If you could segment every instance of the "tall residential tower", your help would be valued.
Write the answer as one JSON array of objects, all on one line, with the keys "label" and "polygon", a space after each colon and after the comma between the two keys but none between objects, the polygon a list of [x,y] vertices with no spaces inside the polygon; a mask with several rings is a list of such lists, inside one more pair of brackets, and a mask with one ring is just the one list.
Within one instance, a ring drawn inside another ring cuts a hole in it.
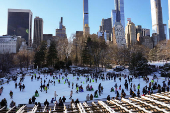
[{"label": "tall residential tower", "polygon": [[168,5],[169,17],[168,23],[169,35],[169,40],[170,38],[170,0],[168,0]]},{"label": "tall residential tower", "polygon": [[88,15],[89,17],[88,10],[88,0],[83,0],[83,34],[89,34],[90,32],[89,24],[89,20]]},{"label": "tall residential tower", "polygon": [[34,36],[33,43],[33,47],[36,48],[40,45],[43,40],[43,19],[38,17],[37,16],[34,20]]},{"label": "tall residential tower", "polygon": [[114,27],[115,22],[120,22],[124,28],[125,30],[125,25],[124,12],[124,0],[115,0],[115,10],[112,10],[111,14],[112,22],[112,27]]},{"label": "tall residential tower", "polygon": [[159,39],[157,40],[161,41],[166,39],[166,33],[165,35],[166,31],[166,28],[165,30],[166,26],[167,25],[163,24],[162,12],[161,1],[162,0],[150,0],[151,4],[151,9],[152,23],[152,33],[157,33],[159,35]]},{"label": "tall residential tower", "polygon": [[26,40],[27,45],[31,47],[32,45],[32,14],[31,10],[19,9],[8,9],[8,18],[7,33],[9,35],[13,35],[20,36]]},{"label": "tall residential tower", "polygon": [[63,24],[63,17],[61,17],[61,21],[59,23],[59,29],[56,29],[56,37],[59,38],[67,38],[66,32],[66,28]]}]

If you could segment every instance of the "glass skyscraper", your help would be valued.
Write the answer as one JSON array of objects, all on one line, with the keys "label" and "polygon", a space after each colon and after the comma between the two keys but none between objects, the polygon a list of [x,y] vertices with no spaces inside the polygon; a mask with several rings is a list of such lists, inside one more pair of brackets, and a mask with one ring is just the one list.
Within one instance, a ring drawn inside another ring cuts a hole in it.
[{"label": "glass skyscraper", "polygon": [[112,10],[111,17],[112,21],[111,19],[112,25],[112,27],[114,27],[116,20],[116,10]]},{"label": "glass skyscraper", "polygon": [[152,33],[157,33],[159,36],[159,41],[165,40],[166,38],[165,30],[164,29],[166,25],[164,24],[163,23],[162,13],[161,0],[150,0],[151,4],[151,9],[152,23]]},{"label": "glass skyscraper", "polygon": [[112,27],[114,27],[115,22],[120,22],[124,28],[125,30],[125,25],[124,12],[124,0],[115,0],[115,10],[112,10],[111,14],[112,22]]},{"label": "glass skyscraper", "polygon": [[8,21],[7,30],[7,34],[10,35],[23,36],[21,37],[25,39],[28,46],[31,46],[32,44],[32,12],[30,10],[18,9],[8,9]]},{"label": "glass skyscraper", "polygon": [[88,18],[88,0],[83,0],[83,27],[84,29],[86,23],[87,24],[89,25]]},{"label": "glass skyscraper", "polygon": [[120,12],[120,21],[121,23],[125,30],[125,25],[124,12],[124,0],[119,0],[119,4]]}]

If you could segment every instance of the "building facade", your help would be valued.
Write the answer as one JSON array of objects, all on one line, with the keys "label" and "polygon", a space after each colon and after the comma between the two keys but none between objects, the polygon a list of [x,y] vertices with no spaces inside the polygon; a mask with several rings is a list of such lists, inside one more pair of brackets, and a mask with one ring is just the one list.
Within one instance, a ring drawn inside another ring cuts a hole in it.
[{"label": "building facade", "polygon": [[125,25],[124,12],[124,0],[116,0],[114,1],[115,5],[115,10],[112,10],[111,14],[112,22],[112,27],[114,27],[115,22],[120,22],[124,28],[125,30]]},{"label": "building facade", "polygon": [[113,28],[113,44],[118,46],[119,47],[125,47],[126,45],[125,35],[123,26],[122,25],[120,22],[116,22],[114,27]]},{"label": "building facade", "polygon": [[66,29],[64,25],[63,24],[63,17],[61,17],[61,21],[59,23],[59,29],[56,29],[56,37],[61,38],[67,38],[66,31]]},{"label": "building facade", "polygon": [[20,47],[22,43],[21,41],[21,39],[22,41],[21,36],[11,36],[5,35],[7,36],[0,36],[0,54],[11,53],[17,53],[18,52]]},{"label": "building facade", "polygon": [[128,21],[125,31],[125,36],[127,48],[128,47],[131,45],[135,45],[137,43],[136,34],[136,27],[134,23],[130,21]]},{"label": "building facade", "polygon": [[153,38],[149,36],[142,36],[144,37],[139,37],[139,42],[138,40],[139,44],[140,44],[150,49],[153,49],[154,45]]},{"label": "building facade", "polygon": [[8,18],[7,33],[9,35],[13,35],[20,36],[25,39],[28,46],[31,47],[32,45],[32,14],[31,10],[19,9],[8,9]]},{"label": "building facade", "polygon": [[169,40],[170,38],[170,0],[168,0],[168,7],[169,17],[168,24],[169,36]]},{"label": "building facade", "polygon": [[97,32],[98,38],[100,38],[104,39],[107,44],[109,43],[109,33],[103,32],[99,32],[101,31]]},{"label": "building facade", "polygon": [[104,32],[109,33],[109,39],[106,39],[110,41],[112,40],[112,25],[111,18],[107,18],[109,19],[102,19],[101,26],[98,28],[100,28],[99,32]]},{"label": "building facade", "polygon": [[83,28],[84,30],[85,24],[88,24],[89,26],[89,19],[88,15],[89,17],[88,8],[88,0],[83,0]]},{"label": "building facade", "polygon": [[159,40],[159,35],[157,33],[153,33],[152,36],[153,41],[153,45],[154,47],[158,44]]},{"label": "building facade", "polygon": [[40,45],[43,40],[43,19],[38,17],[37,16],[34,20],[34,36],[33,43],[33,47],[36,48]]},{"label": "building facade", "polygon": [[142,36],[150,36],[150,29],[147,29],[143,28],[142,31]]},{"label": "building facade", "polygon": [[165,24],[163,24],[162,12],[161,1],[162,0],[150,0],[151,4],[151,10],[152,24],[152,33],[157,33],[159,36],[159,41],[166,40],[166,36],[164,26],[165,28]]},{"label": "building facade", "polygon": [[89,35],[90,33],[89,20],[88,6],[88,0],[83,0],[83,35]]}]

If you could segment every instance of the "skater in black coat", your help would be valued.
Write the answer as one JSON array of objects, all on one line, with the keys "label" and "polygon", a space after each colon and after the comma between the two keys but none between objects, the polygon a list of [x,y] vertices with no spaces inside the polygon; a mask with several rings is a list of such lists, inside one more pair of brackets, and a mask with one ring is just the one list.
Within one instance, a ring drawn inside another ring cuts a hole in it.
[{"label": "skater in black coat", "polygon": [[108,101],[110,101],[110,95],[108,95],[107,98]]},{"label": "skater in black coat", "polygon": [[64,103],[66,99],[64,95],[62,99],[63,100],[63,104]]},{"label": "skater in black coat", "polygon": [[17,88],[17,83],[15,83],[15,88]]},{"label": "skater in black coat", "polygon": [[21,83],[19,87],[20,89],[21,92],[22,87]]},{"label": "skater in black coat", "polygon": [[49,105],[49,101],[48,103],[47,98],[45,102],[44,101],[44,106],[48,105],[47,106],[48,108]]},{"label": "skater in black coat", "polygon": [[32,104],[31,97],[29,100],[29,104]]},{"label": "skater in black coat", "polygon": [[34,104],[36,99],[34,95],[32,98],[32,103]]},{"label": "skater in black coat", "polygon": [[78,101],[80,100],[76,99],[75,104],[78,105],[76,104],[80,102]]}]

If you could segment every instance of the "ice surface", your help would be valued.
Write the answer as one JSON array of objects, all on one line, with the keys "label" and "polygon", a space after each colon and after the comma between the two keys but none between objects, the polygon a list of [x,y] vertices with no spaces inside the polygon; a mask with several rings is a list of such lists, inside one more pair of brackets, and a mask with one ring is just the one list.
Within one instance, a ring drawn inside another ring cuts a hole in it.
[{"label": "ice surface", "polygon": [[[15,89],[15,83],[14,81],[10,81],[9,84],[6,83],[2,85],[0,85],[4,87],[4,89],[1,96],[0,95],[0,100],[6,97],[8,106],[11,102],[13,100],[17,105],[20,104],[28,104],[29,98],[33,98],[32,97],[35,93],[36,90],[38,90],[40,96],[38,97],[36,97],[36,102],[38,102],[45,103],[43,102],[47,99],[50,103],[51,100],[54,96],[54,91],[56,91],[57,95],[57,102],[60,96],[61,97],[65,96],[66,98],[66,102],[70,102],[71,100],[69,99],[70,95],[71,88],[68,88],[68,83],[64,84],[64,80],[61,79],[61,76],[60,78],[61,82],[59,85],[57,79],[55,79],[55,86],[50,83],[47,93],[45,91],[41,92],[40,91],[41,80],[37,81],[34,77],[33,81],[31,81],[31,76],[25,76],[25,79],[23,83],[21,83],[25,85],[25,90],[20,92],[19,88]],[[69,74],[68,76],[70,83],[74,82],[73,95],[73,97],[72,97],[74,100],[78,98],[81,101],[85,101],[86,99],[87,94],[93,94],[94,96],[94,92],[96,90],[98,90],[98,86],[100,82],[104,89],[103,94],[97,99],[106,98],[109,94],[111,98],[116,96],[115,92],[110,92],[112,86],[113,88],[116,82],[117,83],[118,87],[120,84],[122,88],[125,89],[124,85],[125,81],[122,75],[121,80],[121,82],[120,83],[119,78],[117,78],[115,83],[114,80],[107,80],[103,81],[98,79],[97,83],[94,82],[86,84],[86,78],[81,76],[79,80],[77,81],[77,76],[74,77],[74,79],[72,74]],[[142,88],[147,85],[148,87],[151,80],[152,80],[153,76],[147,76],[149,77],[149,81],[147,84],[142,78],[133,79],[132,82],[132,83],[136,85],[136,89],[137,87],[137,85],[140,84],[140,94],[142,94]],[[40,77],[42,77],[42,81],[44,84],[44,79],[46,79],[46,85],[48,81],[49,80],[53,80],[53,77],[49,75],[45,77],[44,76],[43,74],[40,74]],[[77,95],[76,91],[76,87],[75,86],[77,82],[78,84],[78,85],[82,85],[84,89],[84,92],[79,92]],[[160,76],[158,73],[154,73],[159,76],[158,83],[159,84],[162,86],[163,85],[162,82],[165,81],[165,78],[161,77]],[[94,91],[89,91],[85,91],[87,84],[92,85],[94,89]],[[121,74],[127,74],[127,76],[129,72],[127,69],[123,71],[122,70]],[[13,99],[10,99],[10,94],[9,96],[10,90],[14,91],[13,92]],[[130,90],[125,90],[127,96],[128,94],[129,96]],[[103,73],[106,75],[107,72],[110,72],[113,70],[106,70],[108,71]],[[17,83],[19,83],[20,76],[17,80]],[[120,95],[121,95],[121,90],[118,90]],[[167,84],[168,82],[169,81],[164,82]],[[157,79],[154,80],[157,82]],[[134,92],[137,93],[137,90]],[[128,88],[130,89],[130,85]],[[39,74],[36,75],[39,76]],[[59,76],[59,74],[56,75]],[[84,85],[83,83],[84,81]]]}]

